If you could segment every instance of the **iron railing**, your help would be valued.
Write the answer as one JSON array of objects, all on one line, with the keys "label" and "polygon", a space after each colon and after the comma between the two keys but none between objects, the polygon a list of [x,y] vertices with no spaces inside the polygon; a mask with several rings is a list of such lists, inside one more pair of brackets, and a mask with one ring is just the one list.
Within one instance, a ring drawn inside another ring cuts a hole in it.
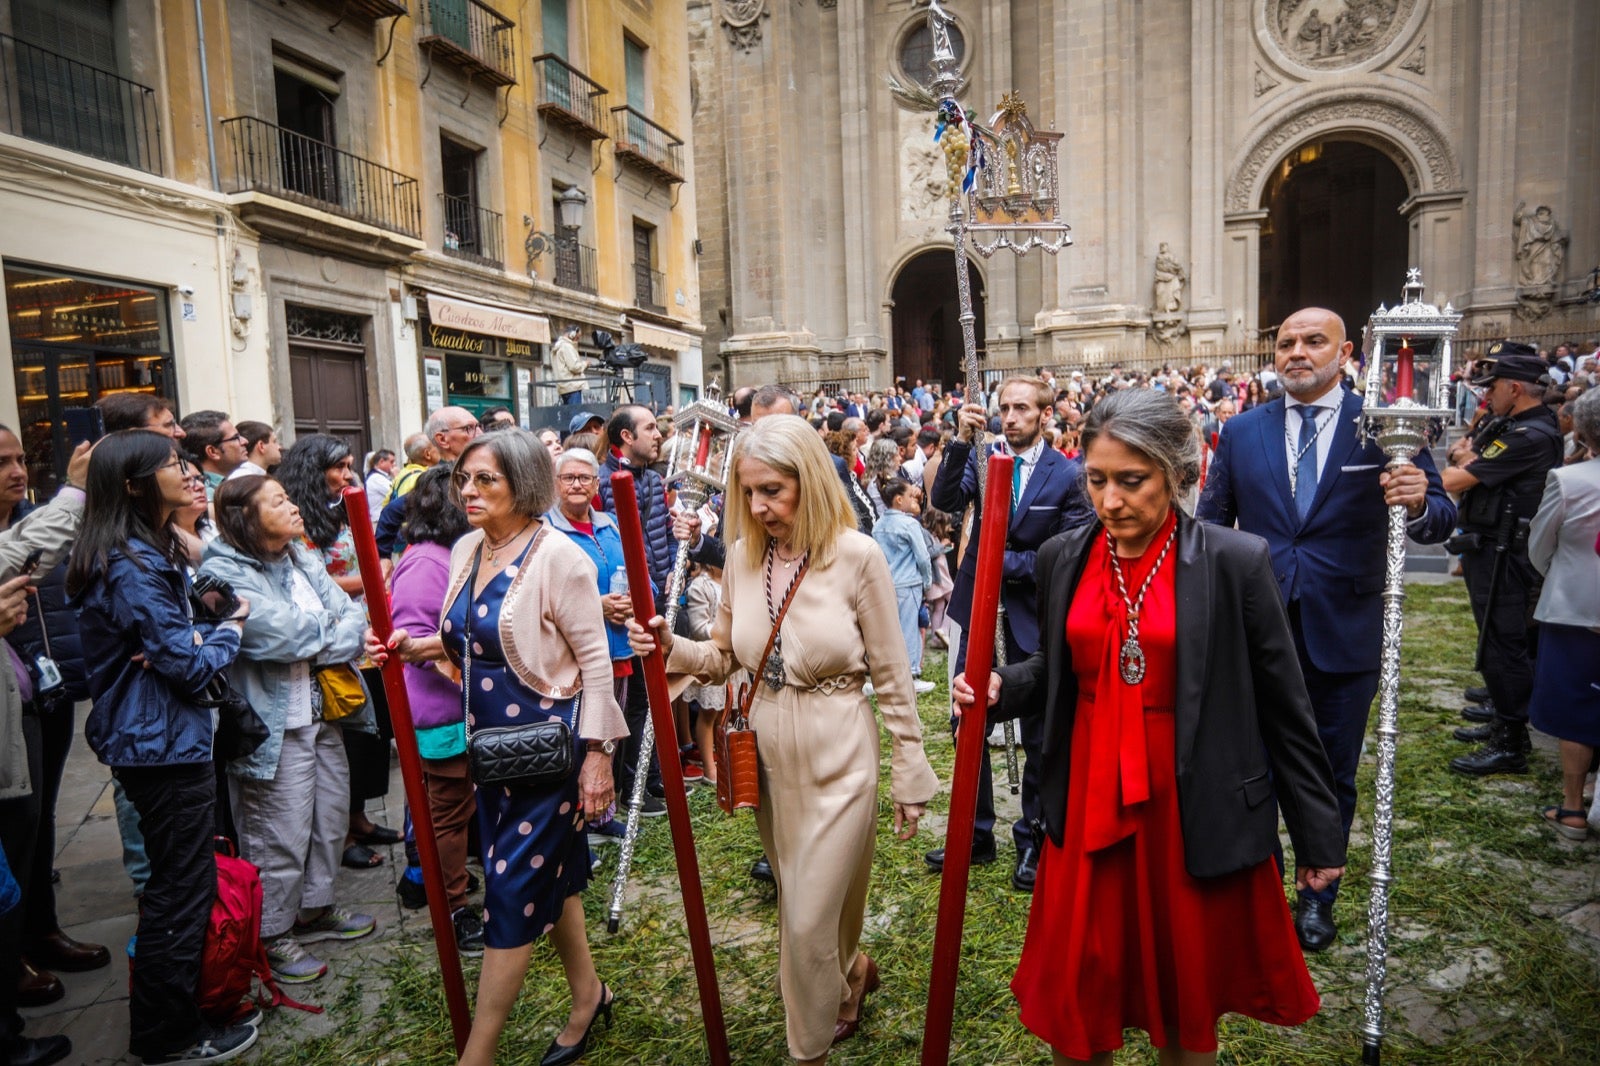
[{"label": "iron railing", "polygon": [[552,52],[533,57],[539,96],[538,109],[550,119],[592,140],[607,137],[604,104],[609,91],[579,71]]},{"label": "iron railing", "polygon": [[504,263],[503,215],[478,206],[472,199],[440,193],[439,197],[443,215],[443,249],[446,254],[498,267]]},{"label": "iron railing", "polygon": [[238,116],[221,121],[232,154],[231,191],[257,191],[299,202],[413,237],[421,237],[420,196],[417,180],[317,140],[254,117]]},{"label": "iron railing", "polygon": [[651,269],[648,263],[635,261],[634,266],[635,292],[635,307],[661,312],[665,310],[664,296],[665,280],[662,272]]},{"label": "iron railing", "polygon": [[507,85],[516,82],[516,67],[513,34],[515,23],[507,19],[479,0],[419,0],[419,44],[496,85]]},{"label": "iron railing", "polygon": [[650,171],[663,180],[670,182],[683,181],[683,167],[680,150],[685,142],[629,105],[610,108],[613,117],[617,156],[625,162],[630,162]]},{"label": "iron railing", "polygon": [[597,293],[597,266],[596,249],[571,241],[562,241],[555,246],[555,263],[554,280],[556,285],[593,295]]},{"label": "iron railing", "polygon": [[155,174],[162,173],[159,114],[155,90],[118,75],[66,57],[8,35],[0,34],[0,126],[8,133]]}]

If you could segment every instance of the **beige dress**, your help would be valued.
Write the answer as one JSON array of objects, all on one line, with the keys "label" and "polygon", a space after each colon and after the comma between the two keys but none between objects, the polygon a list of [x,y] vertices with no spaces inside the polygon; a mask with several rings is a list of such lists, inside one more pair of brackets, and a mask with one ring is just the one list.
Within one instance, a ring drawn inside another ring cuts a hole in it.
[{"label": "beige dress", "polygon": [[[785,1004],[789,1053],[797,1059],[814,1059],[828,1052],[839,1011],[850,996],[846,977],[855,958],[864,918],[878,811],[879,729],[862,687],[869,674],[892,742],[891,795],[897,803],[926,803],[938,785],[923,750],[910,671],[887,562],[873,539],[857,531],[842,533],[832,564],[810,569],[796,595],[780,631],[788,684],[777,692],[759,681],[751,714],[761,760],[762,805],[756,819],[779,889],[780,986]],[[738,666],[755,673],[771,629],[761,568],[748,566],[741,545],[728,550],[722,600],[709,641],[675,640],[667,669],[681,681],[720,682]],[[780,597],[787,577],[779,564],[773,579]]]}]

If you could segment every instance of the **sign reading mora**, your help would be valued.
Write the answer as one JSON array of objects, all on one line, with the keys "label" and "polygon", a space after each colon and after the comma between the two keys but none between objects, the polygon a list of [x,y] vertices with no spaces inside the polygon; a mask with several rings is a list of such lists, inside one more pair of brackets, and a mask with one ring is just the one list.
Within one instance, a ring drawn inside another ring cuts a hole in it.
[{"label": "sign reading mora", "polygon": [[496,308],[450,297],[430,294],[427,299],[430,320],[435,324],[471,333],[493,336],[539,344],[548,344],[551,339],[549,321],[546,317]]}]

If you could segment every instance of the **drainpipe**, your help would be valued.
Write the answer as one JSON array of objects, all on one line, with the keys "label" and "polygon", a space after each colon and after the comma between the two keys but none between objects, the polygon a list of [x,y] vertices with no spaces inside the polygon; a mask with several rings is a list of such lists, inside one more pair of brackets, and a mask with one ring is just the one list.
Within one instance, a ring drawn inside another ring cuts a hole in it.
[{"label": "drainpipe", "polygon": [[194,10],[197,28],[199,64],[202,94],[202,98],[211,180],[213,191],[220,191],[219,171],[217,158],[213,112],[210,92],[207,57],[205,24],[202,7],[203,0],[194,0]]}]

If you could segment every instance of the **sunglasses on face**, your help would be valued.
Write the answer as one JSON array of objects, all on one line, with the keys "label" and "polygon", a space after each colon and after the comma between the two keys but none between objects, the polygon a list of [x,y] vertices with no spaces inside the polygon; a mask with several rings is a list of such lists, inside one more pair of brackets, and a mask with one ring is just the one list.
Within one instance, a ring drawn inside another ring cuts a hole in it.
[{"label": "sunglasses on face", "polygon": [[505,475],[486,471],[458,472],[452,475],[451,481],[457,492],[463,491],[469,483],[473,484],[481,491],[494,487],[505,480]]}]

